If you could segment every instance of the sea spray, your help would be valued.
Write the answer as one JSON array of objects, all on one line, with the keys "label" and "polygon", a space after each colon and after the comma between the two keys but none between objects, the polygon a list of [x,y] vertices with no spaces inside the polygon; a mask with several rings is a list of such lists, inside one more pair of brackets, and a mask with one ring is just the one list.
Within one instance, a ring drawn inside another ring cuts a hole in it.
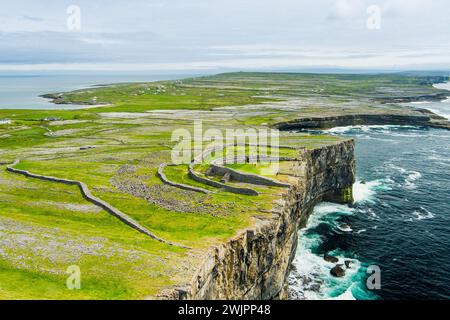
[{"label": "sea spray", "polygon": [[343,299],[347,300],[362,299],[369,299],[372,295],[364,289],[365,273],[365,268],[355,255],[338,249],[330,252],[330,254],[338,259],[338,264],[345,265],[345,261],[350,261],[349,266],[346,270],[345,276],[341,278],[336,278],[331,275],[330,271],[336,264],[324,260],[324,254],[321,250],[325,235],[319,233],[317,229],[323,225],[331,229],[337,225],[340,218],[348,217],[354,214],[356,210],[344,205],[329,203],[323,203],[316,206],[305,228],[300,231],[299,236],[299,241],[295,258],[293,262],[293,269],[290,275],[290,299]]},{"label": "sea spray", "polygon": [[[450,217],[448,198],[450,191],[450,131],[422,128],[398,127],[386,128],[346,128],[334,130],[327,133],[356,139],[356,171],[358,179],[354,187],[355,202],[351,214],[337,216],[337,212],[327,209],[327,215],[319,218],[320,222],[317,227],[301,230],[297,255],[294,263],[301,272],[304,267],[302,257],[308,257],[308,265],[317,273],[310,272],[308,277],[313,278],[306,286],[301,286],[302,282],[298,281],[299,289],[304,298],[329,299],[349,299],[353,297],[359,299],[450,299],[450,291],[450,252],[444,249],[449,247]],[[328,274],[330,266],[322,257],[325,252],[333,256],[350,258],[361,265],[350,283],[340,279],[334,279]],[[367,278],[366,269],[370,265],[379,266],[381,273],[381,289],[369,292],[364,284]],[[444,113],[450,113],[450,104],[446,102],[436,102],[432,105]],[[341,222],[348,224],[353,231],[345,233],[337,228]],[[315,241],[311,247],[304,241],[307,236]],[[430,108],[426,103],[420,107]]]}]

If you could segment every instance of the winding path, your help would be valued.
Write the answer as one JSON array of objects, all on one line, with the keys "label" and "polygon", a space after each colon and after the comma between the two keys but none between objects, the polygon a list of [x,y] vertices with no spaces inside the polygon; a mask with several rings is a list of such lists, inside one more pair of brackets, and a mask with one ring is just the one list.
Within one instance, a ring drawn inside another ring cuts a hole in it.
[{"label": "winding path", "polygon": [[84,198],[88,201],[103,209],[129,226],[142,233],[158,241],[169,245],[176,246],[181,248],[190,249],[189,247],[168,241],[161,238],[157,236],[153,233],[125,214],[110,204],[97,197],[92,194],[86,184],[80,181],[63,179],[54,177],[35,174],[29,172],[25,170],[16,169],[14,168],[20,161],[20,159],[16,159],[11,165],[7,166],[7,171],[17,174],[20,174],[28,177],[52,182],[61,183],[68,185],[73,185],[78,186]]}]

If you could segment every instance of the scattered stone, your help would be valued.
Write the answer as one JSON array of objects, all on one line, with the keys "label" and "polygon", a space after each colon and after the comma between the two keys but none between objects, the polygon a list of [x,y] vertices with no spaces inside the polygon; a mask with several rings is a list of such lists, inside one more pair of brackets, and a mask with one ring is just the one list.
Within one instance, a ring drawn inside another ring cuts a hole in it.
[{"label": "scattered stone", "polygon": [[337,265],[330,270],[330,274],[335,277],[344,277],[345,275],[345,270],[343,269],[341,264]]},{"label": "scattered stone", "polygon": [[0,124],[11,124],[11,120],[7,119],[0,119]]},{"label": "scattered stone", "polygon": [[324,255],[324,260],[328,262],[335,263],[337,263],[339,261],[338,258],[335,257],[327,254],[326,252]]}]

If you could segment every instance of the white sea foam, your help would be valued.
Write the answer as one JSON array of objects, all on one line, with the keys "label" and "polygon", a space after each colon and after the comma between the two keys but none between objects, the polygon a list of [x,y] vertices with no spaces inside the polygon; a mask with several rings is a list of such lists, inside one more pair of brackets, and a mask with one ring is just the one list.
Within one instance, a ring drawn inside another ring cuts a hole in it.
[{"label": "white sea foam", "polygon": [[430,160],[438,162],[450,162],[450,158],[446,157],[436,154],[431,154],[433,155],[429,155],[427,158]]},{"label": "white sea foam", "polygon": [[[322,256],[314,254],[311,250],[309,239],[300,233],[300,239],[296,254],[293,263],[295,267],[296,271],[291,273],[290,278],[290,284],[292,289],[296,292],[298,299],[314,300],[329,299],[345,299],[354,298],[351,292],[351,287],[353,283],[353,278],[358,272],[361,266],[359,261],[352,259],[352,263],[351,268],[347,269],[344,277],[340,278],[336,278],[331,275],[330,271],[336,264],[325,261]],[[339,260],[338,264],[344,264],[346,257],[334,254]],[[336,291],[341,291],[346,289],[346,293],[340,295],[334,298]]]},{"label": "white sea foam", "polygon": [[[348,206],[330,203],[321,203],[315,207],[314,211],[309,219],[306,227],[299,232],[299,241],[296,254],[293,263],[295,267],[295,271],[291,272],[289,280],[291,291],[293,291],[292,298],[312,300],[333,298],[334,299],[355,299],[352,294],[351,287],[354,282],[353,277],[357,274],[361,264],[358,260],[352,259],[352,263],[351,268],[346,269],[346,275],[342,278],[334,278],[329,272],[336,264],[325,261],[322,255],[318,255],[313,252],[322,242],[320,235],[307,232],[323,223],[327,223],[331,225],[336,225],[335,220],[341,216],[351,215],[356,211]],[[348,260],[344,252],[335,251],[330,253],[339,259],[338,263],[344,265],[345,260]],[[335,292],[344,292],[344,293],[335,297]]]},{"label": "white sea foam", "polygon": [[423,176],[420,172],[412,170],[408,170],[404,168],[395,165],[391,163],[391,164],[387,165],[392,169],[395,170],[399,173],[404,176],[404,183],[403,187],[410,190],[416,188],[417,186],[415,182],[420,179]]},{"label": "white sea foam", "polygon": [[344,225],[340,224],[336,227],[340,230],[344,232],[351,232],[354,230],[348,225]]},{"label": "white sea foam", "polygon": [[379,133],[384,134],[388,133],[394,136],[403,136],[408,137],[415,136],[415,134],[410,132],[402,133],[397,132],[400,129],[417,129],[420,127],[408,125],[355,125],[353,126],[348,126],[336,127],[323,131],[323,132],[334,135],[344,134],[348,133],[359,134],[359,138],[376,139],[372,136],[366,135],[369,133],[373,135],[375,133]]},{"label": "white sea foam", "polygon": [[417,187],[415,183],[414,182],[422,177],[421,173],[416,171],[409,171],[407,176],[405,180],[405,188],[408,189],[414,189]]},{"label": "white sea foam", "polygon": [[325,202],[316,206],[313,213],[309,218],[306,227],[308,229],[316,227],[321,223],[326,222],[330,222],[330,220],[334,220],[335,216],[342,216],[351,215],[354,213],[354,209],[344,205],[337,204]]},{"label": "white sea foam", "polygon": [[425,220],[432,219],[436,216],[435,215],[423,207],[421,207],[420,210],[416,211],[413,212],[413,216],[414,215],[416,220]]},{"label": "white sea foam", "polygon": [[411,181],[414,181],[422,177],[421,173],[416,171],[411,171],[408,175],[407,179]]},{"label": "white sea foam", "polygon": [[406,104],[411,104],[416,105],[427,104],[431,102],[432,101],[411,101],[413,102],[405,103]]},{"label": "white sea foam", "polygon": [[356,299],[352,293],[353,283],[345,292],[340,295],[336,297],[330,298],[327,300],[356,300]]},{"label": "white sea foam", "polygon": [[404,173],[408,171],[404,168],[399,166],[397,166],[394,164],[390,163],[388,166],[392,169],[393,169],[401,173]]},{"label": "white sea foam", "polygon": [[393,125],[352,125],[354,126],[349,126],[335,127],[324,131],[330,134],[342,134],[354,131],[365,133],[373,131],[386,131],[394,128],[398,128],[401,126]]},{"label": "white sea foam", "polygon": [[372,208],[368,208],[364,211],[367,212],[370,217],[370,218],[375,219],[379,218],[379,217],[374,211]]},{"label": "white sea foam", "polygon": [[382,180],[367,181],[369,182],[357,181],[353,186],[353,198],[356,203],[368,202],[372,202],[374,200],[374,196],[378,190],[389,190],[388,186],[384,184]]}]

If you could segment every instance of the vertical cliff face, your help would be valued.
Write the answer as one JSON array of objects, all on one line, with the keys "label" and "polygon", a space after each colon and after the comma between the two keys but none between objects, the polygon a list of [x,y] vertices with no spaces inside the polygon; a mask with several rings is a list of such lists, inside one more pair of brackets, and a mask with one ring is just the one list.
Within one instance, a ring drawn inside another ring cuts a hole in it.
[{"label": "vertical cliff face", "polygon": [[295,254],[298,231],[307,220],[314,205],[323,200],[346,203],[352,201],[351,187],[354,182],[355,165],[354,160],[354,144],[353,139],[336,144],[313,150],[307,150],[302,153],[302,161],[297,163],[295,168],[297,181],[290,189],[285,192],[273,211],[272,217],[265,220],[258,220],[253,227],[243,231],[223,245],[212,250],[198,270],[190,286],[184,290],[177,290],[171,298],[187,299],[287,299],[287,282],[290,266]]}]

